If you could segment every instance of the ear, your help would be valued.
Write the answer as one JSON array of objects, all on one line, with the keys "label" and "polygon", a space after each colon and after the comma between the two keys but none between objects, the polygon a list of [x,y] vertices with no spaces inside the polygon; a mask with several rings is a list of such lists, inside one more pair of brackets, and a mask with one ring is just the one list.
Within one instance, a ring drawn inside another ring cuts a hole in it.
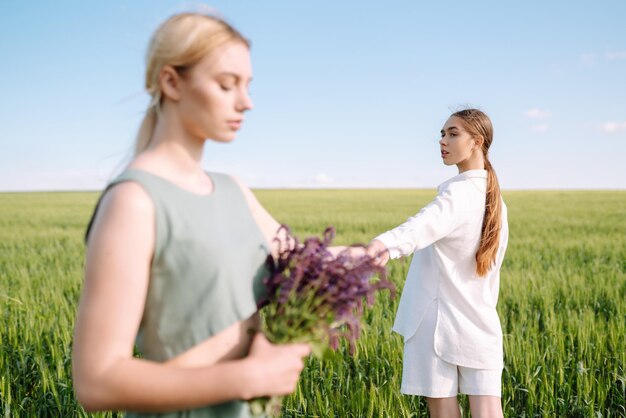
[{"label": "ear", "polygon": [[484,140],[483,138],[479,136],[474,136],[476,137],[473,137],[475,148],[475,149],[480,150],[482,149],[482,147]]},{"label": "ear", "polygon": [[180,76],[177,72],[172,66],[167,65],[164,66],[159,75],[159,82],[163,96],[175,102],[179,100],[181,96],[180,91],[180,86],[181,80]]}]

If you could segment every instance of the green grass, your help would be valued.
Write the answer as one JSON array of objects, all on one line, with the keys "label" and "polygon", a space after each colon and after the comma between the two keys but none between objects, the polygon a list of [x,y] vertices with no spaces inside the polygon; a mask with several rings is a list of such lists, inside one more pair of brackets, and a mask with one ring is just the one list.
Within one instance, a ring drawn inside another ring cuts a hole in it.
[{"label": "green grass", "polygon": [[[504,195],[509,209],[510,241],[502,272],[499,309],[504,333],[505,367],[503,375],[503,403],[506,417],[626,417],[626,191],[510,191]],[[98,195],[94,193],[0,193],[0,416],[88,416],[76,403],[72,389],[70,358],[74,316],[81,285],[84,253],[82,235]],[[284,417],[427,417],[424,401],[399,394],[402,353],[402,338],[390,332],[399,298],[391,301],[385,293],[365,316],[365,327],[354,357],[349,356],[345,346],[324,361],[309,360],[296,393],[284,400]],[[298,191],[256,190],[257,197],[278,220],[289,225],[298,236],[320,234],[328,224],[337,227],[337,244],[366,243],[374,236],[402,222],[434,197],[434,191],[400,190],[302,190]],[[408,266],[408,259],[390,262],[391,279],[401,290]],[[467,399],[460,398],[467,417]]]}]

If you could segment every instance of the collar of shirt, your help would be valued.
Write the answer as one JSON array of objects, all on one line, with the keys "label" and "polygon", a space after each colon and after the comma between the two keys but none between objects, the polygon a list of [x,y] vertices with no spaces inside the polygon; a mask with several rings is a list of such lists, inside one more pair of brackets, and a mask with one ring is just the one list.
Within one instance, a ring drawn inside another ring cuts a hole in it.
[{"label": "collar of shirt", "polygon": [[439,192],[451,183],[464,180],[471,178],[487,178],[487,171],[484,169],[477,169],[473,170],[468,170],[455,176],[440,184],[437,188]]},{"label": "collar of shirt", "polygon": [[487,177],[487,170],[477,169],[479,170],[468,170],[461,173],[445,181],[436,187],[438,192],[446,188],[449,184],[457,181],[461,181],[473,178],[477,178],[486,179]]}]

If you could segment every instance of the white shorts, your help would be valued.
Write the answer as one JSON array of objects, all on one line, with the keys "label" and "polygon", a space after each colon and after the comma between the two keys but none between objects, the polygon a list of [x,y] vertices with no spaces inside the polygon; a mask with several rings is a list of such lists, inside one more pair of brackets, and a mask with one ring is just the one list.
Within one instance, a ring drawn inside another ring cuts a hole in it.
[{"label": "white shorts", "polygon": [[443,360],[434,352],[434,337],[437,318],[437,299],[430,305],[424,317],[415,334],[405,341],[401,392],[405,394],[416,395],[434,398],[454,397],[459,393],[471,395],[483,395],[501,397],[501,369],[491,370],[470,368],[456,365]]}]

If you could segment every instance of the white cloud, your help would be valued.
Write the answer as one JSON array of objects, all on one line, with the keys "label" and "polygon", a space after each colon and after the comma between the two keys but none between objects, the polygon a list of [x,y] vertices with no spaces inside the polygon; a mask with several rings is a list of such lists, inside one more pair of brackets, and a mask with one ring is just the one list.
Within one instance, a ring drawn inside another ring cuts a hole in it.
[{"label": "white cloud", "polygon": [[610,61],[620,60],[622,59],[626,59],[626,51],[610,51],[605,54],[606,59]]},{"label": "white cloud", "polygon": [[528,109],[525,113],[526,116],[532,119],[543,119],[548,117],[551,115],[551,111],[541,110],[537,108]]},{"label": "white cloud", "polygon": [[586,53],[580,55],[579,60],[580,64],[584,66],[590,67],[594,65],[596,61],[596,54],[594,53]]},{"label": "white cloud", "polygon": [[327,175],[323,173],[319,173],[313,178],[313,182],[316,184],[325,185],[329,184],[334,183],[334,179]]},{"label": "white cloud", "polygon": [[626,50],[619,51],[610,51],[606,52],[602,55],[600,52],[599,54],[593,53],[584,53],[579,56],[579,61],[580,65],[587,67],[591,67],[595,66],[599,59],[603,57],[609,62],[617,61],[626,59]]},{"label": "white cloud", "polygon": [[607,122],[601,126],[601,130],[607,133],[616,133],[626,131],[626,122]]},{"label": "white cloud", "polygon": [[538,124],[531,126],[531,130],[537,132],[544,132],[548,130],[549,126],[548,124]]}]

